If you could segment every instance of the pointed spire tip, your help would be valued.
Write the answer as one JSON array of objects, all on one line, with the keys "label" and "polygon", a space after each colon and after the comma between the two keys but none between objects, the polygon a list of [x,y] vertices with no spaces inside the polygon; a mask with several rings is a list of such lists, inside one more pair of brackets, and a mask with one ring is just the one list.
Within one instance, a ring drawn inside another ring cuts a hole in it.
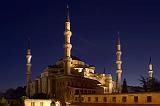
[{"label": "pointed spire tip", "polygon": [[150,56],[149,64],[151,64],[151,58]]},{"label": "pointed spire tip", "polygon": [[69,13],[69,5],[67,3],[67,13],[66,18],[66,22],[70,22]]},{"label": "pointed spire tip", "polygon": [[28,38],[27,43],[27,49],[30,49],[30,45],[31,47],[30,42],[30,38]]},{"label": "pointed spire tip", "polygon": [[118,30],[117,35],[117,45],[120,45],[120,35]]}]

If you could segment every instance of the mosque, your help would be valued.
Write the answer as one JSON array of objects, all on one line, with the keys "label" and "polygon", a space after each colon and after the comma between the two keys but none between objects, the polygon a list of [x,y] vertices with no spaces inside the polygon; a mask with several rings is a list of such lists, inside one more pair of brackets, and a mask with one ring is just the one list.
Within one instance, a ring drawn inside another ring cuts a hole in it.
[{"label": "mosque", "polygon": [[[111,74],[103,73],[95,73],[95,66],[87,63],[77,57],[71,55],[72,44],[71,44],[70,40],[72,35],[71,28],[71,24],[69,14],[69,8],[67,8],[67,13],[65,22],[64,35],[65,40],[64,45],[64,57],[56,62],[54,65],[50,65],[43,70],[39,77],[38,77],[34,80],[31,79],[31,58],[32,58],[30,45],[29,47],[28,45],[26,57],[27,62],[26,67],[26,92],[28,97],[31,97],[36,94],[42,93],[46,94],[49,98],[55,98],[61,101],[70,102],[75,98],[75,95],[89,95],[93,94],[94,95],[99,94],[103,94],[120,93],[121,91],[121,86],[122,66],[121,68],[122,63],[121,56],[122,54],[121,49],[121,45],[120,41],[119,34],[117,35],[116,48],[116,68],[115,72],[116,74],[116,78],[114,81]],[[149,76],[152,78],[153,71],[152,70],[152,64],[150,64]]]}]

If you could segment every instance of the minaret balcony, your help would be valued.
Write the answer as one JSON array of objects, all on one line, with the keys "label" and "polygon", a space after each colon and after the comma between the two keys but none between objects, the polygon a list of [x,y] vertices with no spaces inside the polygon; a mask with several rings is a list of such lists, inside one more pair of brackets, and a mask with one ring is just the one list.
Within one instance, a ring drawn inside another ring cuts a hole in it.
[{"label": "minaret balcony", "polygon": [[116,61],[116,64],[122,64],[122,61]]},{"label": "minaret balcony", "polygon": [[64,31],[64,36],[66,36],[70,37],[72,34],[73,33],[69,30],[65,30],[67,31]]},{"label": "minaret balcony", "polygon": [[117,51],[116,54],[117,55],[121,55],[123,53],[121,51]]},{"label": "minaret balcony", "polygon": [[72,45],[70,44],[64,44],[64,48],[71,49],[72,47]]},{"label": "minaret balcony", "polygon": [[122,70],[117,70],[116,73],[122,73]]}]

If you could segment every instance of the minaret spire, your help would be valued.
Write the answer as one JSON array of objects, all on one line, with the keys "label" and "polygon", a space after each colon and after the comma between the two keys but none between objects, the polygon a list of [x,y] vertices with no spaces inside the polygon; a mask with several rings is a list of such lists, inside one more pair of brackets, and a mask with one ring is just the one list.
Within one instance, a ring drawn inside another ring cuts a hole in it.
[{"label": "minaret spire", "polygon": [[67,14],[65,22],[65,29],[64,34],[65,38],[64,51],[64,64],[65,62],[64,66],[65,74],[70,74],[71,64],[72,59],[71,56],[71,50],[72,46],[70,42],[70,40],[72,33],[70,30],[70,24],[69,11],[69,7],[67,4]]},{"label": "minaret spire", "polygon": [[116,46],[116,57],[117,55],[116,63],[117,67],[116,72],[116,92],[120,92],[119,93],[121,92],[121,80],[122,72],[122,68],[121,63],[122,65],[121,56],[122,52],[121,51],[121,47],[119,33],[118,31],[117,39],[116,43],[117,41]]},{"label": "minaret spire", "polygon": [[30,44],[30,39],[28,39],[27,49],[26,58],[27,61],[26,66],[26,93],[29,98],[30,96],[30,85],[29,87],[31,80],[31,58],[32,58]]},{"label": "minaret spire", "polygon": [[118,31],[117,36],[117,38],[116,45],[120,45],[120,36]]},{"label": "minaret spire", "polygon": [[151,60],[152,61],[150,56],[149,63],[150,64],[151,64]]},{"label": "minaret spire", "polygon": [[66,18],[66,22],[70,22],[69,11],[69,7],[67,3],[67,13]]},{"label": "minaret spire", "polygon": [[27,44],[27,49],[30,49],[30,45],[31,47],[30,43],[30,39],[28,37]]},{"label": "minaret spire", "polygon": [[148,71],[149,76],[149,80],[152,80],[153,76],[153,67],[151,62],[151,58],[150,56],[149,65],[149,73]]}]

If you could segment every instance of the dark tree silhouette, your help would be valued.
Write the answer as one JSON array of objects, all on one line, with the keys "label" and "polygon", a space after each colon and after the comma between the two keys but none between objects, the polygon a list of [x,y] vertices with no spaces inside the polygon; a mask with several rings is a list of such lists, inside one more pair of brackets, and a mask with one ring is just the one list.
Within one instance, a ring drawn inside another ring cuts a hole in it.
[{"label": "dark tree silhouette", "polygon": [[156,91],[160,91],[160,81],[159,81],[156,79],[155,78],[149,79],[142,76],[141,76],[140,80],[139,78],[140,83],[142,86],[144,90],[144,91],[148,92],[146,91],[152,91],[152,92]]},{"label": "dark tree silhouette", "polygon": [[13,88],[8,89],[4,94],[7,99],[20,99],[20,97],[25,96],[26,96],[25,87],[18,87],[15,89],[11,89]]},{"label": "dark tree silhouette", "polygon": [[18,99],[19,98],[23,96],[26,96],[26,93],[25,88],[21,87],[19,87],[16,89],[16,94]]},{"label": "dark tree silhouette", "polygon": [[127,84],[126,79],[123,80],[122,91],[120,92],[125,93],[129,92],[128,91],[128,89],[126,88],[128,88]]},{"label": "dark tree silhouette", "polygon": [[147,91],[148,90],[147,85],[147,81],[142,75],[139,80],[141,85],[143,86],[141,87],[145,90],[143,91]]},{"label": "dark tree silhouette", "polygon": [[7,99],[15,99],[16,98],[15,89],[9,88],[11,89],[8,89],[5,93],[5,95]]},{"label": "dark tree silhouette", "polygon": [[147,82],[148,91],[160,91],[160,83],[157,79],[153,78],[152,79],[148,79]]}]

